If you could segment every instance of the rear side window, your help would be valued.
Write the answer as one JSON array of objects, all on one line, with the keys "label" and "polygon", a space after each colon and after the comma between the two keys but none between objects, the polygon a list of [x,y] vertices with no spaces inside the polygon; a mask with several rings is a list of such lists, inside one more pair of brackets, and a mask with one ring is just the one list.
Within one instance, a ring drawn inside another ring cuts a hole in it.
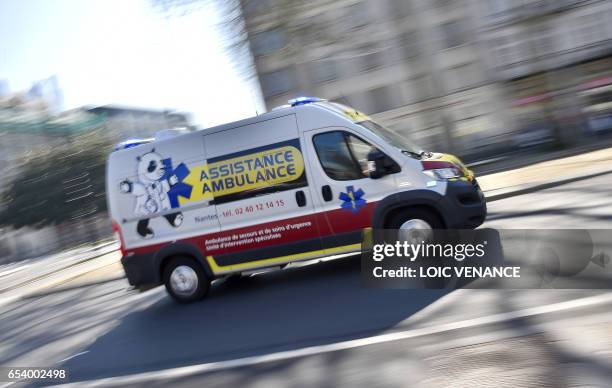
[{"label": "rear side window", "polygon": [[363,140],[353,135],[343,131],[331,131],[313,136],[313,142],[319,160],[326,174],[331,178],[335,180],[354,180],[368,177],[367,166],[367,157],[370,151],[377,149]]}]

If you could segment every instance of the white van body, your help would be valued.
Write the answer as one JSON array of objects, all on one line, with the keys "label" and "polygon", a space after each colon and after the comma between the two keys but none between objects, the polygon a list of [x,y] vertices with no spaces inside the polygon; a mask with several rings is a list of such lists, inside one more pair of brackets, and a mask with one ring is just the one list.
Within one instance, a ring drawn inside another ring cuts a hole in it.
[{"label": "white van body", "polygon": [[[343,105],[317,100],[284,107],[256,117],[204,130],[181,134],[113,152],[109,157],[107,173],[107,194],[110,215],[121,240],[124,267],[129,281],[133,286],[146,287],[165,282],[172,296],[180,300],[191,300],[193,296],[173,292],[167,266],[174,259],[190,260],[202,268],[195,274],[185,272],[187,278],[176,275],[174,280],[201,282],[203,273],[208,281],[219,276],[336,254],[360,251],[363,230],[368,228],[397,227],[389,224],[395,215],[416,207],[429,211],[440,224],[431,227],[458,228],[475,228],[485,220],[487,205],[472,173],[455,158],[444,154],[430,154],[400,149],[391,136],[362,113]],[[384,156],[390,170],[373,179],[373,163],[368,156],[373,149]]]}]

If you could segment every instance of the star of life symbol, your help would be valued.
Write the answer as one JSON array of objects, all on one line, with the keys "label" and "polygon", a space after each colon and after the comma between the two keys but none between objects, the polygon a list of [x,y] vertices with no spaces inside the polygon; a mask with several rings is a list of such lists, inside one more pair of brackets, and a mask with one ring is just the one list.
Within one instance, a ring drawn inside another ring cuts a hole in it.
[{"label": "star of life symbol", "polygon": [[341,208],[350,210],[354,213],[358,213],[359,209],[366,205],[366,200],[362,198],[365,193],[360,187],[356,192],[353,186],[346,186],[346,192],[340,192],[339,199],[343,201],[341,205]]}]

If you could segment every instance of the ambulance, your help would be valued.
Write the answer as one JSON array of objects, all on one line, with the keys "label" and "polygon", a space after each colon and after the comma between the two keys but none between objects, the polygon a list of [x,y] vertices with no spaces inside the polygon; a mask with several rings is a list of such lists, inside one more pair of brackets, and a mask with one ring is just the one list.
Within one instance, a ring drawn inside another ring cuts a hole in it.
[{"label": "ambulance", "polygon": [[253,118],[193,132],[167,131],[153,139],[124,142],[109,156],[107,167],[107,192],[109,213],[121,243],[122,263],[129,283],[141,290],[164,284],[169,294],[178,302],[192,302],[205,297],[214,279],[284,266],[293,262],[360,252],[363,234],[372,228],[389,228],[404,231],[479,227],[486,218],[486,202],[473,173],[455,156],[423,151],[407,138],[384,127],[356,109],[317,98],[292,99],[289,104]]}]

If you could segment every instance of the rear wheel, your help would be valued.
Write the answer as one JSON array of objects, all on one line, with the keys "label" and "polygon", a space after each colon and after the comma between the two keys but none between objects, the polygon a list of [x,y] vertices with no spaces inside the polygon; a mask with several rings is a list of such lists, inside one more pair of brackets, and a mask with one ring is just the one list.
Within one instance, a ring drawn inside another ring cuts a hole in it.
[{"label": "rear wheel", "polygon": [[167,291],[174,300],[181,303],[190,303],[202,299],[207,293],[210,287],[210,281],[201,265],[191,258],[185,257],[175,257],[165,266],[163,274],[163,279]]}]

